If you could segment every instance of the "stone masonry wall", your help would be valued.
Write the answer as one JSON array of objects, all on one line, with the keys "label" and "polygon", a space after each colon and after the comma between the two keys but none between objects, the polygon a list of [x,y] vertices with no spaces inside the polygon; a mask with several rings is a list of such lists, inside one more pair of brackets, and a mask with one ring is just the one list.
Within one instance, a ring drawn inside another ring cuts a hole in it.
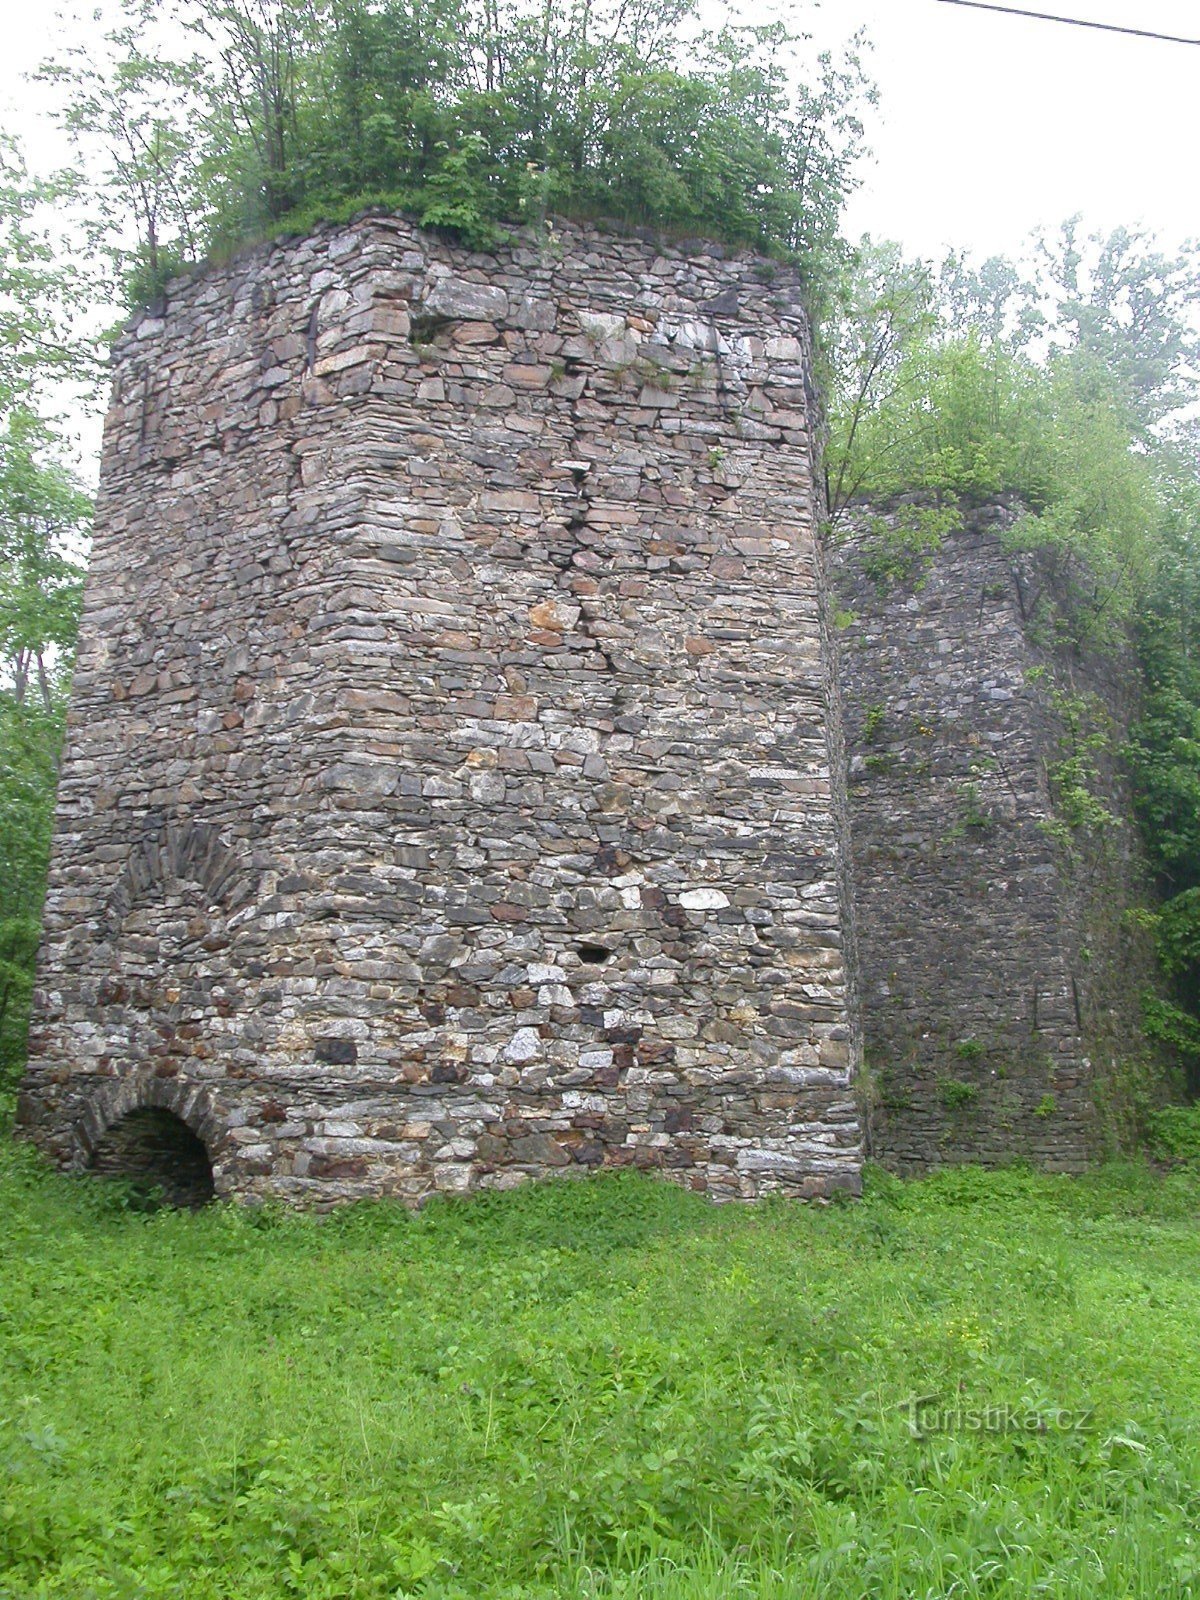
[{"label": "stone masonry wall", "polygon": [[219,1192],[315,1201],[389,1192],[408,1198],[617,1163],[657,1168],[718,1198],[858,1188],[862,1144],[852,1087],[857,1045],[844,972],[836,705],[830,698],[812,484],[809,336],[795,281],[769,264],[562,228],[480,257],[376,215],[173,284],[160,314],[141,316],[117,346],[96,534],[63,770],[29,1075],[19,1108],[23,1129],[65,1165],[86,1165],[106,1129],[137,1107],[170,1110],[205,1140]]},{"label": "stone masonry wall", "polygon": [[[1139,1025],[1139,992],[1154,979],[1149,941],[1122,917],[1127,908],[1153,899],[1116,750],[1136,708],[1137,676],[1123,652],[1056,647],[1055,575],[1037,555],[1009,555],[999,535],[1018,509],[999,505],[973,513],[928,561],[884,575],[877,521],[864,511],[851,532],[830,542],[831,578],[844,611],[839,649],[848,751],[852,861],[873,1156],[905,1173],[957,1159],[999,1163],[1019,1155],[1049,1169],[1078,1170],[1118,1131],[1123,1076],[1147,1049]],[[1062,829],[1051,776],[1073,746],[1066,704],[1088,707],[1083,735],[1107,731],[1108,750],[1095,752],[1097,798],[1115,818],[1098,836]]]}]

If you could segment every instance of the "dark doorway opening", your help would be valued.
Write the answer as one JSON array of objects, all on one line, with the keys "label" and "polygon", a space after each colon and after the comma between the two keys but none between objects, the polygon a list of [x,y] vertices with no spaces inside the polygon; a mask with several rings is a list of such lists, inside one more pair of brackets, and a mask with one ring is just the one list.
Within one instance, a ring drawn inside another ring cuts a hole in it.
[{"label": "dark doorway opening", "polygon": [[211,1162],[204,1144],[184,1121],[165,1109],[149,1107],[134,1110],[117,1120],[97,1142],[89,1168],[99,1175],[122,1179],[130,1185],[132,1198],[149,1208],[160,1205],[183,1209],[197,1209],[214,1198],[214,1182]]}]

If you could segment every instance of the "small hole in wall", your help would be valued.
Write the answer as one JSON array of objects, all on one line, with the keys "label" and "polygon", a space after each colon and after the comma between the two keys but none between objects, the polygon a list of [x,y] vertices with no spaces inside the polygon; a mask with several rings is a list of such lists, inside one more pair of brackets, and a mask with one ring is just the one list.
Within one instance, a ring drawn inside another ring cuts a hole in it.
[{"label": "small hole in wall", "polygon": [[449,327],[452,319],[426,310],[415,310],[410,315],[410,327],[409,342],[415,347],[430,346],[444,330]]},{"label": "small hole in wall", "polygon": [[600,945],[591,943],[584,943],[576,946],[576,952],[583,964],[592,964],[597,965],[605,963],[610,959],[612,952],[608,949]]}]

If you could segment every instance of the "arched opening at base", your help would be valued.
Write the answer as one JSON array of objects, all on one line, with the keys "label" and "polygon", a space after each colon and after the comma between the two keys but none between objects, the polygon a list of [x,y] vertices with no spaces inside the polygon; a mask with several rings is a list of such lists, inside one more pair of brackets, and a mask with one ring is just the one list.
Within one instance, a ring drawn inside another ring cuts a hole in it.
[{"label": "arched opening at base", "polygon": [[112,1124],[96,1144],[89,1167],[95,1174],[123,1179],[131,1185],[134,1196],[148,1206],[163,1205],[184,1209],[197,1209],[215,1197],[212,1165],[203,1142],[182,1119],[159,1107],[143,1107],[129,1112]]}]

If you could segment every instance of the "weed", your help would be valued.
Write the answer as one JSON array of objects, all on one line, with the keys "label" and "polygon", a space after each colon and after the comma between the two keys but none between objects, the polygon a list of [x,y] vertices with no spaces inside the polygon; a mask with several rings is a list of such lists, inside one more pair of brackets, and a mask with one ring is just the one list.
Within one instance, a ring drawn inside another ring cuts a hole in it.
[{"label": "weed", "polygon": [[945,1078],[940,1082],[938,1092],[940,1101],[946,1109],[952,1112],[962,1110],[974,1104],[978,1098],[979,1089],[976,1085],[952,1078]]},{"label": "weed", "polygon": [[[1030,1594],[1109,1600],[1180,1600],[1194,1589],[1200,1455],[1200,1375],[1193,1348],[1200,1303],[1200,1170],[1113,1166],[1081,1180],[961,1168],[910,1184],[872,1168],[861,1204],[822,1210],[787,1202],[720,1209],[679,1187],[627,1174],[431,1204],[417,1216],[388,1201],[351,1206],[326,1219],[218,1205],[197,1214],[125,1211],[104,1184],[52,1175],[28,1151],[0,1145],[0,1464],[0,1594],[52,1600],[139,1595],[144,1600],[387,1600],[724,1600]],[[915,1432],[908,1422],[914,1397],[937,1396],[949,1431]],[[1033,1430],[976,1421],[985,1408],[1050,1419]]]}]

